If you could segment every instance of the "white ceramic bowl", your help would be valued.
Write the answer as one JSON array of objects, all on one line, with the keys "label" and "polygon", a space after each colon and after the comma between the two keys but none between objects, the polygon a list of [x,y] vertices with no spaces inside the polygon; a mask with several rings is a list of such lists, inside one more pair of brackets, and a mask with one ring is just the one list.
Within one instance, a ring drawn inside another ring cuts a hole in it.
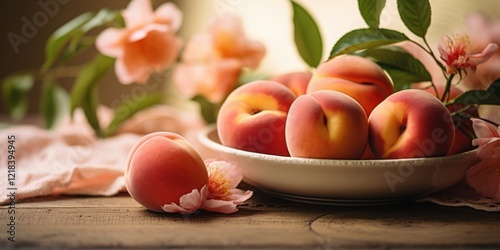
[{"label": "white ceramic bowl", "polygon": [[222,145],[218,138],[216,130],[212,125],[199,132],[198,138],[212,156],[229,162],[240,167],[244,176],[244,181],[272,195],[291,200],[311,203],[326,204],[369,204],[390,203],[407,199],[412,199],[442,190],[451,186],[462,180],[467,169],[478,161],[475,150],[451,156],[443,157],[385,160],[332,160],[286,157],[256,153],[240,150]]}]

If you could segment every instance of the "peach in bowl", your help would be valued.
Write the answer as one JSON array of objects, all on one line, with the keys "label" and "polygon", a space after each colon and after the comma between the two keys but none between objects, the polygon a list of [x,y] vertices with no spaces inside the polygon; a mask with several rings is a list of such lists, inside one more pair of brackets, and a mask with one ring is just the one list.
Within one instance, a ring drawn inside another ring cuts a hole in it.
[{"label": "peach in bowl", "polygon": [[215,157],[227,161],[240,167],[244,176],[244,181],[272,195],[291,200],[311,203],[330,204],[346,204],[350,205],[383,204],[418,198],[450,187],[462,180],[467,169],[478,161],[475,150],[448,156],[420,158],[361,160],[319,159],[279,156],[242,150],[222,145],[218,137],[216,126],[208,126],[198,134],[199,142]]}]

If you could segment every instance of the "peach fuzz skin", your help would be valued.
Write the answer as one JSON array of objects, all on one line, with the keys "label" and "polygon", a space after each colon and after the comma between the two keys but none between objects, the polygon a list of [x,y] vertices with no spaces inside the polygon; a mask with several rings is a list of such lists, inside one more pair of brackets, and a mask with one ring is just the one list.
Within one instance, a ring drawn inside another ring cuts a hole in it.
[{"label": "peach fuzz skin", "polygon": [[295,98],[293,92],[283,85],[277,82],[272,81],[258,80],[243,85],[233,91],[224,102],[221,107],[217,119],[217,129],[220,140],[223,145],[243,150],[260,153],[284,156],[290,156],[285,141],[285,124],[288,111]]},{"label": "peach fuzz skin", "polygon": [[290,108],[286,124],[286,140],[291,157],[295,157],[329,159],[361,159],[366,147],[368,138],[368,126],[366,114],[361,106],[352,98],[345,94],[335,91],[327,90],[323,90],[298,97]]},{"label": "peach fuzz skin", "polygon": [[200,189],[208,183],[208,174],[204,163],[201,157],[194,147],[185,139],[177,134],[169,132],[155,132],[144,137],[137,142],[130,152],[125,173],[125,186],[130,195],[139,203],[149,210],[157,212],[164,212],[161,207],[172,202],[178,203],[181,196],[190,192],[194,189]]},{"label": "peach fuzz skin", "polygon": [[362,57],[351,55],[342,55],[329,60],[319,65],[317,69],[315,70],[307,88],[307,93],[311,93],[315,91],[328,89],[338,91],[348,95],[355,99],[363,108],[368,116],[375,107],[383,100],[394,92],[394,88],[391,81],[380,66],[368,59]]},{"label": "peach fuzz skin", "polygon": [[[468,118],[454,117],[455,131],[455,139],[452,148],[448,154],[451,155],[460,153],[465,152],[471,150],[475,148],[472,143],[473,138],[472,135],[473,130],[472,121]],[[450,86],[450,100],[454,99],[463,93],[461,90],[454,86]],[[446,107],[452,112],[459,110],[465,107],[464,105],[460,104],[454,104]],[[466,112],[474,117],[478,117],[478,112],[476,107],[470,107]],[[437,92],[439,99],[444,91],[444,85],[437,85]],[[432,87],[425,89],[426,92],[436,95],[436,92]]]},{"label": "peach fuzz skin", "polygon": [[394,93],[376,107],[368,118],[369,130],[369,140],[370,148],[376,157],[385,159],[406,158],[416,158],[442,156],[446,156],[450,150],[454,140],[454,135],[455,131],[452,119],[449,111],[440,100],[423,90],[410,89]]},{"label": "peach fuzz skin", "polygon": [[270,80],[275,81],[283,84],[291,90],[293,91],[296,96],[300,96],[306,94],[308,84],[312,76],[313,75],[309,72],[302,71],[298,71],[296,72],[292,72],[276,76]]}]

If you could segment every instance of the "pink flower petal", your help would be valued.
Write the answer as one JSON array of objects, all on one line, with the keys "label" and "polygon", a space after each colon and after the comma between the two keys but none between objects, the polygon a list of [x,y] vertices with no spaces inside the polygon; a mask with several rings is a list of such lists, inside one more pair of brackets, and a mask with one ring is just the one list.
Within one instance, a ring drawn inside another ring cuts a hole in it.
[{"label": "pink flower petal", "polygon": [[204,200],[206,199],[208,192],[207,186],[206,185],[202,187],[201,192],[196,189],[194,189],[191,193],[184,195],[180,197],[180,203],[179,201],[180,206],[189,210],[196,210],[200,208]]},{"label": "pink flower petal", "polygon": [[242,204],[249,199],[250,199],[253,194],[253,191],[249,190],[244,191],[239,189],[233,189],[230,191],[230,195],[226,198],[229,200],[232,200],[236,205]]},{"label": "pink flower petal", "polygon": [[489,43],[483,50],[481,53],[477,54],[472,54],[469,56],[470,58],[475,60],[475,63],[478,64],[483,63],[487,61],[494,55],[498,48],[498,45],[494,43]]},{"label": "pink flower petal", "polygon": [[466,173],[466,179],[470,186],[474,188],[477,192],[483,196],[495,199],[500,202],[500,130],[491,124],[480,119],[471,118],[476,135],[480,138],[473,140],[473,145],[478,145],[479,147],[477,153],[478,157],[481,158],[481,162],[471,167]]},{"label": "pink flower petal", "polygon": [[149,33],[148,37],[144,40],[143,47],[143,55],[146,59],[149,69],[158,72],[165,69],[174,63],[178,56],[181,45],[181,41],[177,37],[172,34],[168,32],[162,32],[154,31]]},{"label": "pink flower petal", "polygon": [[220,171],[221,174],[224,179],[228,182],[229,182],[229,189],[233,189],[237,187],[241,181],[243,177],[241,172],[238,167],[229,163],[225,161],[214,161],[207,165],[207,168],[209,175],[214,173],[216,171]]},{"label": "pink flower petal", "polygon": [[212,81],[208,81],[198,89],[200,94],[206,96],[208,100],[214,103],[217,103],[221,101],[236,87],[238,79],[241,73],[242,69],[240,61],[232,59],[221,60],[211,61],[208,65],[208,72],[207,77]]},{"label": "pink flower petal", "polygon": [[107,56],[117,58],[123,55],[124,38],[126,31],[123,29],[112,28],[108,28],[99,34],[96,40],[96,47],[99,52]]},{"label": "pink flower petal", "polygon": [[191,192],[180,197],[179,205],[172,203],[163,205],[162,208],[165,211],[171,213],[176,213],[178,212],[183,214],[187,214],[192,213],[196,211],[201,208],[207,196],[207,190],[206,186],[202,186],[201,192],[194,188]]},{"label": "pink flower petal", "polygon": [[142,83],[146,82],[149,77],[149,73],[148,69],[144,67],[144,64],[140,64],[138,63],[140,59],[138,57],[136,63],[129,57],[126,61],[123,59],[118,59],[115,63],[115,73],[120,83],[125,84],[130,84],[135,82]]},{"label": "pink flower petal", "polygon": [[122,13],[127,29],[133,29],[153,21],[153,11],[152,6],[150,0],[132,0],[127,7]]},{"label": "pink flower petal", "polygon": [[125,44],[125,53],[121,59],[117,60],[115,68],[116,74],[121,83],[126,84],[134,82],[143,83],[147,81],[151,72],[154,71],[161,71],[173,63],[177,56],[180,45],[180,41],[175,36],[168,32],[160,32],[152,29],[144,38],[135,42]]},{"label": "pink flower petal", "polygon": [[173,74],[173,82],[180,94],[185,96],[189,98],[193,97],[197,94],[197,90],[199,82],[198,76],[203,75],[205,71],[205,65],[201,64],[195,64],[181,63],[176,65]]},{"label": "pink flower petal", "polygon": [[483,138],[500,137],[500,132],[499,128],[497,128],[492,124],[480,119],[475,118],[471,118],[471,119],[473,123],[473,128],[478,138]]},{"label": "pink flower petal", "polygon": [[477,193],[485,197],[492,198],[500,202],[500,166],[498,161],[496,162],[481,161],[481,162],[471,167],[466,173],[466,180],[469,185],[475,189]]},{"label": "pink flower petal", "polygon": [[133,43],[145,38],[150,32],[155,31],[161,32],[164,33],[169,32],[169,30],[168,26],[157,24],[151,23],[153,24],[148,24],[143,27],[140,29],[134,30],[128,37],[127,41]]},{"label": "pink flower petal", "polygon": [[212,37],[215,48],[222,57],[240,57],[241,51],[245,49],[246,43],[246,38],[244,33],[242,24],[241,19],[235,16],[231,15],[225,15],[213,20],[212,21],[210,27],[210,33]]},{"label": "pink flower petal", "polygon": [[184,51],[182,55],[182,59],[184,63],[201,63],[201,62],[205,63],[216,58],[215,52],[213,47],[212,38],[209,34],[198,34],[193,36],[185,46]]},{"label": "pink flower petal", "polygon": [[223,213],[228,214],[233,213],[238,211],[237,206],[234,202],[221,200],[209,199],[210,200],[206,200],[203,204],[203,209],[209,211]]},{"label": "pink flower petal", "polygon": [[253,41],[249,41],[246,45],[246,49],[243,51],[241,59],[242,59],[242,65],[245,67],[254,68],[258,67],[266,52],[264,45],[262,43]]},{"label": "pink flower petal", "polygon": [[163,24],[167,24],[174,32],[178,31],[181,25],[183,17],[182,13],[174,4],[170,3],[166,3],[159,6],[154,13],[154,22]]},{"label": "pink flower petal", "polygon": [[500,138],[490,138],[489,141],[479,146],[477,153],[478,157],[479,157],[484,160],[495,160],[500,163]]},{"label": "pink flower petal", "polygon": [[238,78],[241,72],[241,63],[237,60],[218,60],[207,63],[186,63],[178,64],[174,72],[173,81],[179,91],[184,95],[191,97],[199,93],[210,101],[216,103],[221,101],[233,90],[237,83]]},{"label": "pink flower petal", "polygon": [[176,213],[187,214],[192,213],[195,211],[191,211],[187,209],[183,208],[180,206],[172,202],[173,203],[163,205],[162,208],[165,212],[172,213]]}]

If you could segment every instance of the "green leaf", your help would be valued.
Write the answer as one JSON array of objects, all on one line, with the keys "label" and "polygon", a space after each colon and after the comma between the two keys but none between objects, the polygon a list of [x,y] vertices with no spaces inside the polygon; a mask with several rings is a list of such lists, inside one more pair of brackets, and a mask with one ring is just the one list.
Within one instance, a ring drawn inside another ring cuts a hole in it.
[{"label": "green leaf", "polygon": [[118,11],[113,11],[106,9],[102,9],[94,15],[89,12],[82,14],[61,27],[53,33],[53,34],[49,39],[46,48],[46,60],[42,68],[45,70],[51,67],[60,54],[64,47],[69,44],[68,48],[64,53],[62,57],[63,62],[82,51],[82,50],[95,43],[95,38],[84,37],[84,34],[93,29],[101,26],[113,21],[117,20],[120,15]]},{"label": "green leaf", "polygon": [[72,90],[71,97],[71,107],[70,112],[73,113],[76,107],[81,106],[85,99],[89,97],[89,92],[92,91],[97,83],[113,65],[115,60],[111,58],[101,55],[97,55],[94,60],[87,64],[80,72],[76,80]]},{"label": "green leaf", "polygon": [[105,132],[105,136],[112,135],[121,124],[138,112],[142,110],[157,104],[161,103],[163,99],[163,96],[159,94],[149,94],[147,95],[129,99],[121,105],[115,109],[115,114],[112,120],[107,128]]},{"label": "green leaf", "polygon": [[500,79],[497,79],[491,83],[487,90],[489,92],[495,95],[500,97]]},{"label": "green leaf", "polygon": [[400,32],[394,30],[382,29],[373,29],[370,28],[366,29],[359,29],[349,32],[339,39],[332,49],[330,55],[330,59],[334,57],[339,55],[353,53],[360,50],[368,49],[391,44],[404,41],[409,40],[407,36]]},{"label": "green leaf", "polygon": [[46,59],[42,67],[43,70],[46,70],[52,66],[61,51],[70,39],[75,35],[79,33],[82,26],[90,20],[91,20],[93,16],[89,11],[78,16],[61,27],[54,32],[49,38],[45,48]]},{"label": "green leaf", "polygon": [[360,13],[368,26],[371,28],[378,28],[379,26],[381,13],[386,4],[386,0],[358,0],[358,6]]},{"label": "green leaf", "polygon": [[318,27],[316,23],[310,14],[301,6],[294,1],[291,1],[293,9],[294,38],[297,49],[302,58],[309,66],[313,67],[317,67],[321,61],[322,56],[323,52],[323,46],[321,34]]},{"label": "green leaf", "polygon": [[94,44],[95,44],[95,38],[83,37],[85,38],[81,38],[73,39],[72,40],[68,47],[63,53],[61,56],[60,62],[65,64],[68,60],[84,51],[85,49]]},{"label": "green leaf", "polygon": [[117,11],[106,9],[102,9],[97,13],[81,27],[81,33],[85,33],[97,27],[99,27],[112,21],[115,20],[120,13],[121,12]]},{"label": "green leaf", "polygon": [[487,90],[471,90],[464,93],[458,97],[452,102],[469,105],[467,104],[479,105],[483,104],[484,105],[500,105],[500,96],[495,95],[494,93]]},{"label": "green leaf", "polygon": [[69,105],[70,101],[69,94],[62,88],[52,82],[45,82],[42,90],[41,105],[41,113],[45,123],[45,128],[50,129],[64,116],[69,113]]},{"label": "green leaf", "polygon": [[412,83],[432,80],[431,76],[421,62],[413,57],[413,56],[402,49],[392,46],[393,47],[388,47],[366,50],[360,54],[366,57],[370,57],[378,64],[388,72],[393,81],[395,90],[397,91],[410,88]]},{"label": "green leaf", "polygon": [[397,3],[399,13],[402,20],[407,28],[416,35],[422,38],[424,38],[430,25],[431,19],[431,8],[430,4],[428,0],[398,0]]},{"label": "green leaf", "polygon": [[35,81],[33,76],[30,74],[18,74],[7,77],[3,82],[3,99],[5,100],[11,116],[15,120],[19,120],[24,117],[27,111],[28,103],[27,97],[27,93],[33,86]]},{"label": "green leaf", "polygon": [[379,64],[380,66],[384,68],[391,77],[391,78],[393,82],[394,88],[396,92],[402,90],[406,89],[410,89],[412,87],[411,84],[412,84],[411,80],[409,80],[412,76],[398,68],[387,65]]},{"label": "green leaf", "polygon": [[197,95],[192,98],[192,100],[198,103],[200,107],[200,111],[203,118],[207,124],[211,124],[216,122],[217,119],[218,109],[219,108],[218,104],[213,103],[209,101],[205,98],[203,96]]},{"label": "green leaf", "polygon": [[81,104],[81,106],[88,122],[94,131],[95,135],[99,137],[104,137],[104,134],[100,126],[100,124],[99,119],[97,115],[98,99],[97,89],[95,86],[92,88],[88,90],[83,97],[83,101]]},{"label": "green leaf", "polygon": [[102,9],[89,20],[78,30],[73,35],[66,49],[61,57],[61,62],[63,63],[82,52],[90,46],[95,44],[96,37],[92,36],[84,36],[87,32],[95,28],[99,27],[117,19],[117,16],[119,16],[119,12],[106,9]]}]

